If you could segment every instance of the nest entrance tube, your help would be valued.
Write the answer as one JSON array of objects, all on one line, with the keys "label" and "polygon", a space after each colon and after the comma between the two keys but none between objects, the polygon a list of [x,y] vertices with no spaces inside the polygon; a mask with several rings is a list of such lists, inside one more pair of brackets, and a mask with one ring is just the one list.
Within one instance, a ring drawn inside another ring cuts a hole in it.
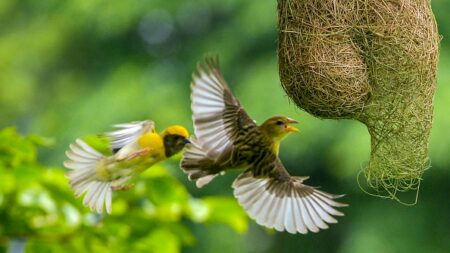
[{"label": "nest entrance tube", "polygon": [[421,179],[428,162],[428,141],[432,123],[433,101],[436,79],[439,37],[429,0],[299,0],[278,0],[279,32],[279,69],[282,86],[291,99],[302,109],[320,118],[337,119],[355,119],[365,124],[371,136],[371,154],[369,162],[362,172],[367,181],[368,191],[376,195],[399,200],[397,193],[419,189]]}]

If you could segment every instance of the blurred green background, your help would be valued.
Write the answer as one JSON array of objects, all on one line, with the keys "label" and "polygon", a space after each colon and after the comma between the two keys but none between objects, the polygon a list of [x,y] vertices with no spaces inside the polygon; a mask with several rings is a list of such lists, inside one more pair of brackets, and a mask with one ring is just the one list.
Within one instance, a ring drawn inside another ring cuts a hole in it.
[{"label": "blurred green background", "polygon": [[[27,252],[226,252],[337,252],[341,253],[402,252],[450,252],[450,202],[448,196],[450,189],[450,135],[450,41],[450,0],[432,0],[440,32],[443,36],[435,101],[434,123],[430,146],[431,169],[425,172],[417,205],[410,207],[364,194],[357,185],[357,174],[369,157],[370,141],[366,128],[358,122],[348,121],[319,120],[301,111],[288,101],[279,84],[276,50],[276,1],[243,0],[204,0],[190,1],[144,0],[132,1],[86,0],[61,1],[57,0],[0,0],[0,246],[0,252],[19,252],[22,247]],[[178,160],[174,159],[145,172],[132,191],[115,194],[113,215],[106,217],[92,214],[73,197],[63,173],[64,152],[76,137],[110,130],[111,124],[152,118],[161,129],[171,124],[185,124],[191,129],[189,91],[190,74],[205,53],[219,54],[226,79],[249,113],[259,122],[274,114],[285,114],[301,121],[301,133],[288,137],[282,146],[281,155],[288,169],[295,175],[310,175],[309,184],[322,186],[327,192],[347,194],[343,201],[350,204],[338,224],[317,234],[293,235],[266,230],[249,220],[232,197],[231,183],[237,174],[231,173],[219,178],[203,189],[196,189],[178,168]]]}]

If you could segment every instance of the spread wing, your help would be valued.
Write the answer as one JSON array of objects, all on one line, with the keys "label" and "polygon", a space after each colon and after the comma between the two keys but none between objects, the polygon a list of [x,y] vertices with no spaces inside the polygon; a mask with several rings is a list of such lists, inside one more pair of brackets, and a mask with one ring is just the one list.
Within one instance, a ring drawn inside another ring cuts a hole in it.
[{"label": "spread wing", "polygon": [[114,125],[117,130],[106,133],[106,136],[110,139],[111,143],[111,149],[113,150],[120,149],[126,145],[130,143],[136,142],[139,137],[143,134],[151,131],[155,131],[155,126],[154,122],[149,120],[143,121],[138,121],[127,123]]},{"label": "spread wing", "polygon": [[245,127],[256,126],[254,122],[247,114],[236,97],[232,93],[229,88],[220,71],[218,59],[207,57],[202,65],[198,65],[198,72],[193,74],[193,80],[191,84],[192,93],[191,94],[194,128],[195,134],[199,145],[211,153],[215,154],[219,154],[233,145],[233,141],[240,131],[245,131]]},{"label": "spread wing", "polygon": [[[343,213],[337,210],[336,207],[348,206],[334,200],[341,195],[334,195],[321,191],[316,188],[303,184],[307,178],[296,177],[290,176],[279,159],[277,158],[272,164],[266,164],[267,168],[251,168],[242,173],[233,183],[234,194],[240,204],[246,211],[258,224],[281,231],[287,231],[294,234],[299,233],[306,234],[308,231],[317,232],[321,229],[329,228],[327,223],[337,223],[337,220],[332,216],[343,216]],[[271,171],[269,176],[255,176],[254,172],[262,170]]]}]

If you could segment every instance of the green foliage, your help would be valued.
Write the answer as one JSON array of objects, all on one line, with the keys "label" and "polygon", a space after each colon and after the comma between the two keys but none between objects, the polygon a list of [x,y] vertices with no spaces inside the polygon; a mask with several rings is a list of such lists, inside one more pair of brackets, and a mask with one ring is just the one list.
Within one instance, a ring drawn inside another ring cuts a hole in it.
[{"label": "green foliage", "polygon": [[25,137],[21,136],[12,128],[6,128],[0,132],[0,185],[0,218],[3,222],[0,228],[0,235],[7,238],[26,237],[60,237],[75,230],[79,222],[73,218],[80,215],[78,207],[66,185],[63,171],[55,168],[45,168],[37,162],[37,150],[36,145],[47,143],[45,139],[35,136]]},{"label": "green foliage", "polygon": [[[406,208],[364,196],[356,185],[356,175],[369,158],[370,138],[365,128],[358,122],[319,120],[291,105],[280,86],[276,53],[276,1],[246,0],[202,0],[198,1],[164,0],[121,1],[115,0],[46,0],[38,1],[0,0],[0,128],[14,126],[21,132],[54,137],[56,141],[50,148],[51,140],[31,136],[20,137],[12,130],[3,130],[0,145],[0,252],[6,251],[9,238],[25,232],[31,236],[26,243],[26,252],[118,252],[150,250],[164,252],[160,247],[182,248],[186,253],[209,252],[250,253],[271,252],[317,252],[338,253],[381,252],[447,252],[450,247],[448,224],[450,209],[448,202],[449,182],[450,119],[449,115],[450,79],[450,14],[448,0],[431,0],[440,31],[443,36],[430,147],[431,169],[425,172],[418,206]],[[247,233],[241,234],[246,218],[232,198],[231,182],[237,174],[233,172],[217,178],[203,189],[197,189],[178,168],[177,157],[147,171],[135,183],[134,190],[114,194],[113,215],[105,217],[93,215],[74,198],[60,167],[65,157],[64,152],[77,137],[111,130],[111,125],[136,120],[153,119],[159,131],[170,124],[183,124],[192,130],[191,113],[189,107],[189,80],[195,65],[205,53],[219,54],[225,78],[248,112],[260,123],[271,115],[283,114],[299,120],[301,132],[286,139],[281,147],[280,156],[291,174],[311,177],[308,183],[322,187],[326,191],[347,194],[342,201],[350,203],[339,223],[317,234],[302,236],[283,233],[267,233],[252,221]],[[33,191],[33,208],[23,207],[12,195],[32,186],[41,190]],[[58,218],[37,228],[29,216],[23,217],[31,212],[33,217],[46,217],[53,212]],[[39,194],[47,196],[57,209],[48,211],[45,204],[39,204]],[[169,197],[170,201],[164,202],[156,193]],[[58,223],[67,229],[60,233],[49,230],[60,230]],[[176,194],[161,193],[165,189],[173,189]],[[59,211],[64,202],[70,211]],[[26,178],[17,183],[16,174]],[[36,145],[41,148],[36,162]],[[59,165],[55,169],[41,164]],[[11,164],[23,164],[21,170]],[[150,184],[155,181],[158,189]]]},{"label": "green foliage", "polygon": [[62,169],[43,166],[37,160],[37,148],[48,143],[47,139],[36,136],[20,136],[13,127],[0,130],[0,204],[0,244],[16,238],[23,238],[27,240],[27,251],[32,252],[124,252],[128,250],[135,252],[179,252],[183,246],[195,244],[196,239],[185,223],[185,219],[198,223],[222,223],[241,233],[247,230],[247,216],[232,198],[227,197],[191,198],[184,185],[167,172],[163,166],[154,166],[137,179],[134,190],[115,193],[112,215],[100,215],[91,213],[76,200],[70,190]]}]

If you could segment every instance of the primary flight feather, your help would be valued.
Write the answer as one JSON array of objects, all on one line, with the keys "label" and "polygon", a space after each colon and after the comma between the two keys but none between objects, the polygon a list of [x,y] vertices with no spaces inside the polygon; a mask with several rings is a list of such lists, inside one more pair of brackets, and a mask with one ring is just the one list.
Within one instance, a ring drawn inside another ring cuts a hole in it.
[{"label": "primary flight feather", "polygon": [[219,69],[218,59],[206,58],[203,64],[199,65],[197,72],[193,76],[191,87],[191,96],[195,136],[187,146],[181,165],[182,169],[188,174],[190,180],[196,180],[197,187],[202,187],[207,184],[222,172],[231,169],[244,169],[243,173],[233,182],[234,195],[240,204],[246,211],[258,224],[281,231],[304,234],[310,231],[315,232],[328,228],[328,223],[336,223],[334,216],[340,216],[344,214],[336,209],[347,205],[334,200],[342,196],[327,193],[302,183],[308,178],[291,176],[285,168],[278,156],[280,143],[289,133],[299,131],[291,125],[298,122],[285,116],[277,116],[269,118],[263,124],[258,125],[247,114],[236,97],[232,94]]}]

